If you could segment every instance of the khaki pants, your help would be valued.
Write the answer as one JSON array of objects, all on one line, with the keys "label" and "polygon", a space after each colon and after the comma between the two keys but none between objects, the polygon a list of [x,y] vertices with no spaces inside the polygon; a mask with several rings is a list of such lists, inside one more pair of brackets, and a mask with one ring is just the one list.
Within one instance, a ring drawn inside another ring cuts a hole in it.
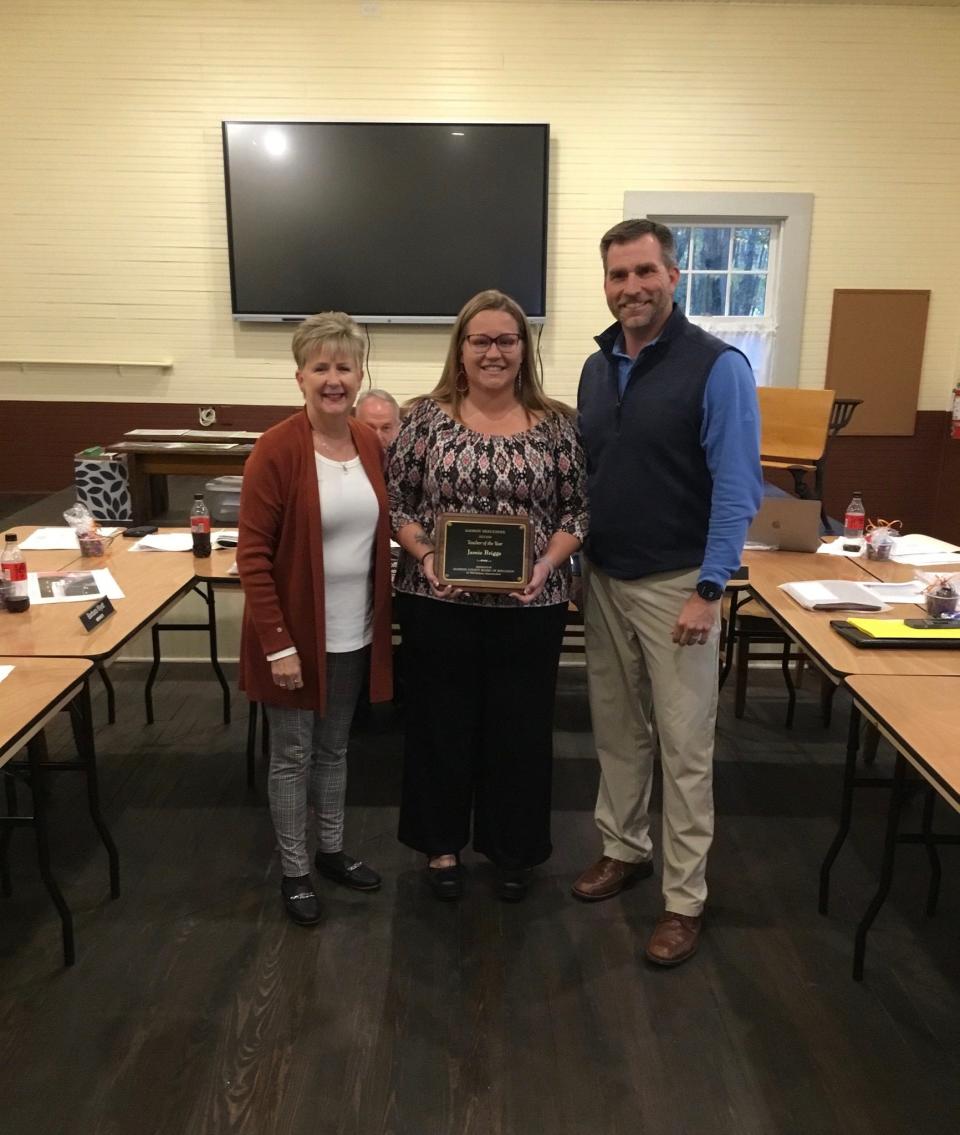
[{"label": "khaki pants", "polygon": [[719,602],[716,626],[706,645],[677,646],[670,639],[677,616],[696,585],[699,571],[668,572],[628,581],[611,578],[592,565],[585,565],[585,642],[589,695],[595,742],[602,772],[595,814],[605,855],[631,863],[652,858],[649,811],[654,759],[654,725],[659,736],[663,778],[663,891],[666,910],[689,916],[701,914],[706,898],[705,868],[714,828],[712,769],[718,687]]}]

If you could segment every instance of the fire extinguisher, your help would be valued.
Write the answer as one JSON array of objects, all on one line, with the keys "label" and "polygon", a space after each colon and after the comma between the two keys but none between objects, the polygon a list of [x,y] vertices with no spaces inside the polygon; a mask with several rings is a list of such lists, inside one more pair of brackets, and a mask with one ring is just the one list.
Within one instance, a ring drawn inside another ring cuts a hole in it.
[{"label": "fire extinguisher", "polygon": [[953,389],[952,412],[952,424],[951,437],[956,440],[960,440],[960,380]]}]

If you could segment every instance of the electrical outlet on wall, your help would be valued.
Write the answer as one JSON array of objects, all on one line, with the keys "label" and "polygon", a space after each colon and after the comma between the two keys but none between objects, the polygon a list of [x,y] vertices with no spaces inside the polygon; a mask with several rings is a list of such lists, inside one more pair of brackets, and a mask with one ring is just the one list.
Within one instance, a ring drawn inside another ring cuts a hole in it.
[{"label": "electrical outlet on wall", "polygon": [[209,427],[215,425],[217,420],[216,408],[207,406],[209,407],[199,407],[198,416],[200,427]]}]

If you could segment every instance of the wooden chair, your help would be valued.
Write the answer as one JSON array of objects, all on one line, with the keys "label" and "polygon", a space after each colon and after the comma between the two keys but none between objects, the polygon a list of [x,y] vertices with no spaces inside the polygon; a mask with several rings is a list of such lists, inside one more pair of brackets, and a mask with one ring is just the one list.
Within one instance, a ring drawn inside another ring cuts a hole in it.
[{"label": "wooden chair", "polygon": [[[792,727],[796,703],[796,688],[790,672],[790,663],[796,663],[798,679],[802,673],[804,655],[793,647],[791,640],[784,634],[762,606],[750,598],[746,590],[737,591],[728,589],[722,602],[723,640],[723,663],[721,668],[719,683],[721,690],[731,670],[735,667],[734,714],[738,720],[744,716],[747,688],[748,668],[750,661],[779,660],[788,700],[785,724],[788,729]],[[752,650],[754,645],[775,645],[777,650],[759,652]]]},{"label": "wooden chair", "polygon": [[[823,463],[835,397],[834,390],[807,390],[761,386],[757,391],[761,418],[761,463],[764,468],[788,470],[792,475],[797,496],[806,499],[822,499]],[[806,474],[813,472],[815,489],[812,493],[806,482]]]},{"label": "wooden chair", "polygon": [[[757,392],[761,416],[761,463],[764,468],[788,470],[793,478],[796,495],[804,499],[822,499],[824,457],[833,418],[835,394],[834,390],[803,390],[762,386]],[[722,679],[726,677],[734,660],[736,665],[735,717],[742,718],[746,701],[747,671],[751,660],[779,660],[788,698],[786,720],[787,728],[792,725],[796,701],[795,689],[790,673],[790,663],[802,658],[792,647],[791,641],[758,603],[733,603],[726,615],[728,620],[727,653]],[[756,645],[777,647],[775,651],[756,652],[751,648]],[[813,493],[806,481],[806,474],[814,473]],[[826,518],[821,508],[821,518],[826,527]]]}]

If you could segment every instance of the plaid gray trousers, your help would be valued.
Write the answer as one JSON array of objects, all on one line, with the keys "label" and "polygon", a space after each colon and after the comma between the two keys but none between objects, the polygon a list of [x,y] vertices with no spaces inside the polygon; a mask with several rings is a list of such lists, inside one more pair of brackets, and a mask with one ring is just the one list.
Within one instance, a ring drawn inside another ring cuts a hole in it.
[{"label": "plaid gray trousers", "polygon": [[307,825],[308,805],[314,808],[319,849],[325,852],[342,851],[347,770],[346,757],[350,727],[366,668],[369,647],[356,651],[326,654],[327,684],[327,713],[322,717],[314,711],[265,706],[270,726],[270,760],[268,790],[271,814],[279,846],[283,876],[300,877],[309,874],[310,861],[307,849]]}]

